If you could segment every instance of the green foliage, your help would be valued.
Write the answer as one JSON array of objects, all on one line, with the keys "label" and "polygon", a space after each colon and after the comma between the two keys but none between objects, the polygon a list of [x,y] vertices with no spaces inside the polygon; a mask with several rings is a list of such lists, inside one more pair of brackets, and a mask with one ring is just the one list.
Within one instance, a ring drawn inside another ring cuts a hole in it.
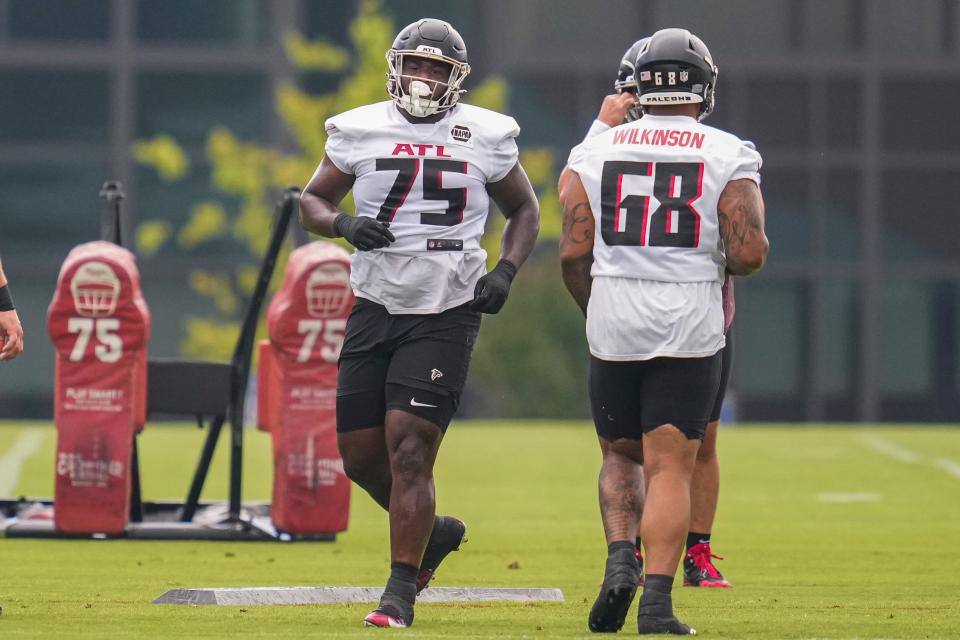
[{"label": "green foliage", "polygon": [[[233,273],[212,274],[199,270],[189,275],[189,287],[195,294],[211,299],[218,314],[214,317],[187,316],[181,353],[193,358],[220,359],[229,354],[236,339],[241,299],[249,294],[256,279],[256,266],[269,238],[274,199],[283,187],[305,184],[323,155],[326,135],[322,122],[337,113],[385,99],[385,53],[395,37],[396,25],[383,13],[380,0],[363,0],[349,30],[352,52],[325,42],[310,42],[294,32],[284,36],[285,53],[294,65],[304,70],[346,71],[335,93],[312,96],[293,83],[284,83],[275,91],[275,108],[299,147],[290,153],[241,140],[224,127],[209,131],[205,147],[211,171],[211,185],[230,202],[206,201],[195,204],[187,220],[175,231],[165,219],[144,220],[137,229],[136,240],[140,255],[156,256],[174,239],[180,252],[201,252],[212,242],[229,238],[243,247],[249,258],[239,263]],[[545,318],[547,323],[561,323],[534,336],[515,326],[491,319],[487,324],[493,326],[479,342],[476,360],[480,363],[478,374],[473,376],[483,395],[495,399],[494,405],[511,414],[520,398],[537,385],[525,384],[524,368],[543,366],[564,349],[553,329],[572,339],[583,330],[559,284],[558,269],[545,267],[542,260],[524,271],[504,317]],[[551,150],[524,148],[520,157],[541,199],[541,236],[551,256],[560,228],[560,216],[555,185],[558,168]],[[185,152],[170,135],[135,144],[133,156],[169,182],[188,177],[191,165]],[[492,76],[471,87],[464,102],[499,111],[506,111],[509,87],[503,78]],[[492,214],[483,242],[492,265],[498,259],[504,219]],[[572,362],[549,371],[553,383],[569,385],[571,372],[584,364]],[[512,388],[504,388],[493,374],[493,361],[508,361]],[[556,415],[554,402],[528,410],[527,415]],[[273,287],[277,287],[289,247],[284,248]],[[349,211],[352,207],[351,196],[342,205]],[[525,354],[522,363],[516,356],[517,351]],[[557,310],[569,306],[565,314]]]},{"label": "green foliage", "polygon": [[338,46],[322,41],[309,42],[299,32],[291,32],[284,35],[284,48],[287,58],[298,68],[306,70],[335,71],[344,71],[351,60],[349,52]]},{"label": "green foliage", "polygon": [[186,176],[190,168],[189,158],[183,149],[170,135],[159,135],[150,140],[134,142],[132,153],[135,159],[142,164],[152,167],[164,181],[172,181],[180,179]]},{"label": "green foliage", "polygon": [[135,242],[140,254],[147,257],[155,255],[172,234],[171,224],[165,220],[147,220],[137,226]]}]

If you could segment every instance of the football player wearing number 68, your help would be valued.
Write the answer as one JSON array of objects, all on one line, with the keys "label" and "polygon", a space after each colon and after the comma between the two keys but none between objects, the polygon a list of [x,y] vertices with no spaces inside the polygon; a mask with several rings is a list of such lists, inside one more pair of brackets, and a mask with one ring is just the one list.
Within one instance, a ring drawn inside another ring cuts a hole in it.
[{"label": "football player wearing number 68", "polygon": [[[390,513],[391,573],[378,608],[365,618],[366,625],[404,628],[413,622],[415,594],[425,588],[441,561],[465,539],[465,524],[453,516],[436,516],[432,470],[441,440],[459,402],[482,313],[498,313],[505,302],[514,276],[534,247],[539,227],[539,209],[535,193],[518,159],[518,125],[512,117],[460,103],[461,83],[470,71],[464,40],[450,24],[436,19],[422,19],[402,29],[387,55],[389,100],[354,109],[327,120],[326,155],[301,196],[300,215],[304,228],[327,237],[343,237],[354,246],[351,281],[357,300],[348,321],[339,366],[337,397],[338,442],[347,475]],[[486,253],[480,246],[491,198],[507,220],[498,264],[487,274]],[[341,212],[339,202],[352,189],[357,215]]]},{"label": "football player wearing number 68", "polygon": [[[608,547],[604,581],[587,620],[591,631],[612,632],[620,630],[637,589],[640,569],[633,549],[641,506],[640,533],[646,549],[644,588],[637,615],[639,633],[695,633],[673,615],[671,589],[690,522],[690,486],[698,453],[720,385],[721,355],[725,342],[721,288],[725,274],[748,275],[763,266],[768,252],[759,174],[761,159],[753,146],[728,133],[699,123],[713,110],[717,70],[704,42],[684,29],[664,29],[652,35],[638,51],[634,70],[643,117],[592,136],[572,151],[568,163],[572,173],[563,186],[564,230],[560,245],[564,283],[586,316],[586,332],[591,354],[589,386],[592,412],[603,455],[600,506]],[[642,464],[648,482],[644,506]]]}]

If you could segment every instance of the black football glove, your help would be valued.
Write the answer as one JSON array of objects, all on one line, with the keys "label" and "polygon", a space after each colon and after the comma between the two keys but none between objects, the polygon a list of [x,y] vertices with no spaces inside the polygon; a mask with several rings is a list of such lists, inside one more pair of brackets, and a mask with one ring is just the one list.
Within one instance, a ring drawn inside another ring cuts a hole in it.
[{"label": "black football glove", "polygon": [[334,220],[334,230],[360,251],[367,251],[388,246],[395,238],[386,225],[370,217],[352,216],[341,212]]},{"label": "black football glove", "polygon": [[470,305],[472,310],[490,314],[495,314],[499,312],[507,299],[512,281],[516,274],[518,268],[508,260],[501,259],[492,271],[480,278],[476,284],[474,298]]}]

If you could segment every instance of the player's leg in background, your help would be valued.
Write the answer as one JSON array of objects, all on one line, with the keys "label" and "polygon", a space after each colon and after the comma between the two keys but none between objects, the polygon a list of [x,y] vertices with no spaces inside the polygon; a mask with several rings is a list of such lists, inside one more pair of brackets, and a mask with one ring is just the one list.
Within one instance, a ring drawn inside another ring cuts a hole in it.
[{"label": "player's leg in background", "polygon": [[732,332],[727,334],[727,344],[721,355],[721,379],[716,401],[712,410],[705,437],[698,453],[691,489],[691,521],[686,543],[686,552],[684,558],[684,586],[721,587],[733,586],[723,576],[713,563],[714,556],[710,546],[711,536],[717,510],[720,486],[720,473],[717,442],[719,429],[719,421],[732,367],[733,355]]},{"label": "player's leg in background", "polygon": [[717,452],[717,433],[719,425],[718,420],[708,423],[705,437],[698,451],[691,487],[691,518],[689,535],[709,536],[713,526],[717,508],[720,482],[719,467]]}]

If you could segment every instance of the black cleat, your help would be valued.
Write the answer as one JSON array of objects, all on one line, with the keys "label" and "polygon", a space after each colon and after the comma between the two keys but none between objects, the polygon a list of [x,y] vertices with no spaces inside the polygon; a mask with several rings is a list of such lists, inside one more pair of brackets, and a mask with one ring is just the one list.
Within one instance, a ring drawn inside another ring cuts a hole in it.
[{"label": "black cleat", "polygon": [[636,593],[640,577],[640,571],[636,556],[632,550],[627,550],[608,555],[604,579],[598,596],[591,609],[588,620],[588,626],[591,632],[616,632],[621,629]]},{"label": "black cleat", "polygon": [[681,622],[673,615],[663,617],[659,616],[646,615],[640,614],[638,617],[638,633],[642,635],[649,634],[697,635],[696,630]]},{"label": "black cleat", "polygon": [[418,594],[428,586],[441,562],[452,552],[459,550],[460,545],[467,541],[465,523],[451,516],[439,516],[432,531],[423,556],[416,581],[416,590]]}]

